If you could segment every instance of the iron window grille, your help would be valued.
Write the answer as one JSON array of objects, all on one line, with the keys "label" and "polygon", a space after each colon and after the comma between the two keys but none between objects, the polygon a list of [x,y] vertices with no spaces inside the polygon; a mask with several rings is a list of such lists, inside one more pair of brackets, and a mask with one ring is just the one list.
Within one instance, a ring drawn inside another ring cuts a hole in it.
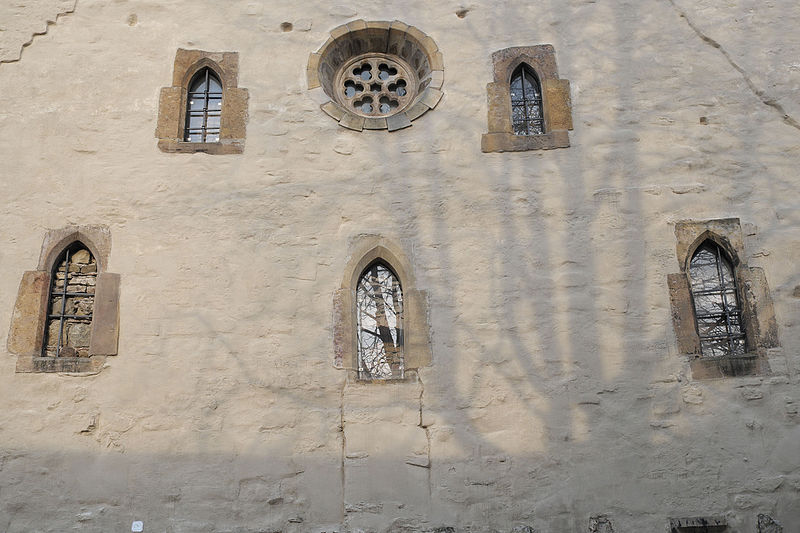
[{"label": "iron window grille", "polygon": [[381,262],[376,262],[365,269],[358,282],[356,294],[357,307],[358,373],[360,379],[404,379],[403,330],[403,298],[401,286],[397,277],[387,265]]},{"label": "iron window grille", "polygon": [[185,141],[203,143],[219,142],[222,105],[222,86],[220,80],[210,68],[206,67],[197,73],[190,82],[187,103]]},{"label": "iron window grille", "polygon": [[513,73],[511,77],[510,88],[513,132],[517,135],[536,135],[544,133],[544,124],[541,89],[540,84],[535,74],[527,65],[521,64]]},{"label": "iron window grille", "polygon": [[97,273],[97,262],[87,248],[77,241],[65,250],[53,270],[49,293],[47,322],[43,347],[43,356],[56,357],[88,357],[88,353]]},{"label": "iron window grille", "polygon": [[695,251],[690,263],[689,274],[694,305],[696,326],[701,345],[701,354],[705,357],[719,357],[745,354],[745,334],[743,328],[736,281],[731,264],[721,247],[712,241],[706,241]]}]

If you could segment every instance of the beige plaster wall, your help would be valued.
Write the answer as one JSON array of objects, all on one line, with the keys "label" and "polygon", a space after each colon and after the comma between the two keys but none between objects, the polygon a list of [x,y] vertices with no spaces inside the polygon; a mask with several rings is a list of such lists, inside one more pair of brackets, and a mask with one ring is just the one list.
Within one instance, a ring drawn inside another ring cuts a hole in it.
[{"label": "beige plaster wall", "polygon": [[[527,2],[379,2],[135,1],[78,0],[77,6],[25,49],[20,61],[0,64],[2,193],[0,272],[0,346],[4,346],[22,272],[35,269],[46,230],[77,224],[107,224],[113,237],[108,270],[121,275],[119,352],[98,375],[16,374],[14,356],[0,354],[0,531],[129,531],[133,520],[143,520],[146,532],[508,531],[524,525],[543,533],[587,531],[590,515],[607,514],[618,531],[665,531],[669,517],[722,515],[734,532],[754,532],[757,513],[769,513],[789,531],[800,532],[799,213],[798,205],[800,6],[793,0],[712,2],[683,0]],[[764,268],[775,306],[781,347],[769,351],[770,376],[695,382],[672,334],[666,275],[677,271],[674,222],[729,217],[741,218],[749,266]],[[403,131],[349,132],[320,111],[306,90],[305,63],[334,27],[353,19],[405,21],[433,37],[445,57],[444,97],[437,107]],[[432,363],[407,383],[361,385],[333,366],[333,294],[341,284],[352,243],[365,234],[384,236],[404,248],[419,289],[428,292]],[[169,154],[158,151],[155,136],[159,88],[169,85],[178,47],[240,52],[239,85],[250,92],[246,143],[243,155]],[[481,154],[492,52],[505,47],[553,43],[561,77],[571,82],[574,128],[568,149],[502,154]],[[31,28],[47,25],[44,4],[5,2],[24,13]]]}]

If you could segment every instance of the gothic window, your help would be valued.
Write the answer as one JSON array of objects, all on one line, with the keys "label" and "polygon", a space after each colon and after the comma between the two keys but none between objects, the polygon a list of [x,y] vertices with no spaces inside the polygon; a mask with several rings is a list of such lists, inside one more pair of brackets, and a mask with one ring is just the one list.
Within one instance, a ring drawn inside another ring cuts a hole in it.
[{"label": "gothic window", "polygon": [[675,224],[676,248],[680,272],[668,274],[667,279],[673,324],[679,353],[688,355],[693,379],[712,379],[751,375],[765,375],[769,373],[768,349],[779,347],[777,323],[764,268],[748,266],[740,220],[735,218],[699,221],[680,221]]},{"label": "gothic window", "polygon": [[357,312],[358,374],[360,379],[403,379],[405,371],[403,349],[403,293],[398,278],[385,263],[379,261],[373,263],[364,270],[359,279],[356,292]]},{"label": "gothic window", "polygon": [[52,273],[49,293],[47,321],[42,355],[46,357],[89,357],[89,350],[97,274],[97,262],[88,249],[81,242],[75,242],[66,249],[55,265]]},{"label": "gothic window", "polygon": [[689,270],[691,289],[695,310],[695,319],[701,347],[701,352],[704,357],[718,357],[732,355],[740,355],[745,353],[745,335],[742,323],[736,281],[731,264],[722,248],[711,240],[707,240],[697,248],[691,259]]},{"label": "gothic window", "polygon": [[486,152],[500,152],[556,149],[569,147],[569,130],[573,129],[572,120],[569,80],[559,78],[553,45],[545,44],[532,46],[512,47],[497,51],[492,54],[493,72],[493,81],[487,85],[488,110],[488,132],[481,137],[481,151]]},{"label": "gothic window", "polygon": [[510,85],[511,106],[513,130],[516,135],[535,135],[544,133],[544,119],[542,109],[542,101],[541,88],[535,73],[531,70],[529,66],[523,63],[512,74]]},{"label": "gothic window", "polygon": [[17,356],[16,372],[52,372],[95,373],[104,367],[106,357],[116,355],[118,350],[120,275],[106,271],[111,247],[110,233],[107,227],[95,225],[83,225],[49,230],[45,237],[37,269],[24,272],[19,287],[7,343],[9,352]]},{"label": "gothic window", "polygon": [[418,288],[411,264],[397,243],[378,235],[360,235],[353,243],[340,288],[336,290],[333,299],[333,321],[334,367],[347,371],[348,379],[366,383],[377,381],[398,383],[416,381],[420,368],[431,364],[430,336],[428,318],[428,291]]},{"label": "gothic window", "polygon": [[198,50],[178,49],[175,57],[171,87],[162,87],[160,94],[158,120],[155,135],[158,139],[159,150],[170,153],[193,153],[200,152],[212,155],[239,154],[243,153],[246,133],[248,90],[238,87],[239,60],[237,52],[213,52]]},{"label": "gothic window", "polygon": [[219,142],[220,136],[220,125],[222,106],[222,86],[218,77],[210,68],[206,67],[199,71],[190,82],[187,103],[185,136],[184,140],[188,142]]}]

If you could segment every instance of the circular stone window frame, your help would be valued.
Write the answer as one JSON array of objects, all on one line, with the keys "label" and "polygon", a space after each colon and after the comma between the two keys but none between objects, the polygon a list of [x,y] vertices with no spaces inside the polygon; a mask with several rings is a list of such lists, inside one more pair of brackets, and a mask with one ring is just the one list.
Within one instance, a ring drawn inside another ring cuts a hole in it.
[{"label": "circular stone window frame", "polygon": [[[443,95],[442,88],[444,77],[443,57],[435,41],[417,28],[398,21],[366,21],[359,19],[337,27],[330,32],[330,37],[317,51],[310,54],[307,67],[308,89],[323,111],[338,122],[340,126],[356,131],[385,129],[393,131],[412,126],[411,122],[437,106]],[[341,77],[343,68],[359,57],[366,57],[371,54],[384,57],[395,57],[414,69],[417,85],[414,96],[407,105],[396,112],[382,117],[364,116],[342,105],[339,100],[336,83]]]}]

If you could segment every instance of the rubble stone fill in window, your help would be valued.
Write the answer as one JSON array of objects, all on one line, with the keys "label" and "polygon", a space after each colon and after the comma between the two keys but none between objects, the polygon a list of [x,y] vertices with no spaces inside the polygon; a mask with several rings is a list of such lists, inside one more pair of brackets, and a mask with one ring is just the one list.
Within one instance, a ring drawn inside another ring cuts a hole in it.
[{"label": "rubble stone fill in window", "polygon": [[745,353],[745,336],[742,324],[736,282],[732,267],[721,247],[709,240],[704,242],[696,251],[692,257],[690,265],[691,290],[694,303],[696,324],[701,346],[701,352],[704,357],[720,357],[730,355],[741,355]]},{"label": "rubble stone fill in window", "polygon": [[49,294],[47,322],[43,355],[51,357],[88,357],[90,340],[97,272],[97,262],[87,248],[80,243],[75,243],[66,249],[54,267]]},{"label": "rubble stone fill in window", "polygon": [[402,379],[404,375],[403,336],[403,300],[402,291],[398,278],[384,263],[376,262],[369,266],[360,277],[357,288],[358,367],[359,379]]}]

